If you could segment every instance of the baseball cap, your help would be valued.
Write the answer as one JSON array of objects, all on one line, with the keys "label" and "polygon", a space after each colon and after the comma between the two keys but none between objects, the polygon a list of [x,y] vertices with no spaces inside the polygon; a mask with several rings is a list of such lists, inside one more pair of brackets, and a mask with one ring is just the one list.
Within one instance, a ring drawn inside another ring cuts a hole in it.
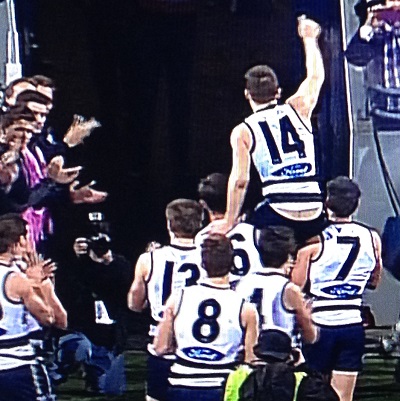
[{"label": "baseball cap", "polygon": [[292,344],[291,339],[288,334],[281,330],[277,329],[266,329],[261,331],[258,338],[258,342],[253,349],[255,354],[258,358],[263,359],[268,357],[272,357],[281,360],[286,360],[291,355],[292,349]]}]

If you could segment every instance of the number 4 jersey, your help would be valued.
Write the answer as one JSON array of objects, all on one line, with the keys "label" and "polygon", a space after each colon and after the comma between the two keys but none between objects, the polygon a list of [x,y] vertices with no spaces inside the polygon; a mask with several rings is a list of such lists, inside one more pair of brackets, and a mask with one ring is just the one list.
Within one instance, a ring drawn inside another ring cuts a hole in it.
[{"label": "number 4 jersey", "polygon": [[362,294],[376,264],[375,252],[371,229],[353,221],[345,223],[333,223],[322,232],[322,249],[319,256],[311,262],[308,275],[308,281],[305,288],[314,299],[312,316],[315,323],[327,326],[345,325],[362,322],[360,309],[362,301]]},{"label": "number 4 jersey", "polygon": [[244,123],[248,128],[253,138],[253,145],[251,150],[252,160],[261,180],[263,196],[267,198],[271,206],[278,209],[293,210],[298,211],[316,209],[322,209],[322,199],[320,187],[316,179],[316,169],[314,137],[311,131],[311,126],[306,126],[292,107],[288,103],[258,110],[246,119]]}]

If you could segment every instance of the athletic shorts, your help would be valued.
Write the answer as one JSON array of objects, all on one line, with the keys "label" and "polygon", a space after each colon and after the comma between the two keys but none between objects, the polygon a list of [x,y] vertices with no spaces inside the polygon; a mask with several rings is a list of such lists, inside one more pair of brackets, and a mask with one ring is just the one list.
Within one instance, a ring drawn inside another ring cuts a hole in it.
[{"label": "athletic shorts", "polygon": [[146,393],[147,395],[160,401],[166,400],[166,396],[168,387],[169,387],[168,378],[170,372],[170,368],[174,361],[174,360],[167,359],[149,354],[147,360],[146,388]]},{"label": "athletic shorts", "polygon": [[224,388],[189,388],[170,386],[168,390],[167,397],[167,401],[223,401],[224,395]]},{"label": "athletic shorts", "polygon": [[307,364],[311,369],[327,374],[333,371],[352,372],[358,372],[362,370],[362,357],[364,353],[365,338],[364,329],[361,323],[352,325],[331,327],[320,327],[320,336],[318,341],[314,344],[304,345],[304,354]]},{"label": "athletic shorts", "polygon": [[0,401],[55,401],[56,397],[52,392],[49,378],[45,367],[40,364],[35,364],[31,365],[27,365],[17,368],[4,371],[0,371]]},{"label": "athletic shorts", "polygon": [[327,221],[324,214],[322,214],[316,219],[308,221],[298,221],[289,219],[280,215],[265,201],[263,201],[257,205],[254,211],[252,212],[247,220],[248,223],[253,225],[258,229],[265,228],[271,226],[284,226],[294,229],[295,237],[299,244],[303,244],[307,240],[321,233],[327,227]]}]

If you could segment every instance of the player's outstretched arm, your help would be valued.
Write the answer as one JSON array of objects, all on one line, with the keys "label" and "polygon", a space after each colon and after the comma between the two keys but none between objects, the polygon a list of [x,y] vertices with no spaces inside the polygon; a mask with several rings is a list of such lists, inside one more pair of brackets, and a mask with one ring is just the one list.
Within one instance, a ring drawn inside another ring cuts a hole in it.
[{"label": "player's outstretched arm", "polygon": [[127,303],[130,310],[137,312],[142,312],[146,308],[147,304],[146,280],[150,271],[151,262],[150,257],[150,253],[146,252],[139,256],[138,260],[136,264],[135,269],[134,279],[131,286],[127,296]]},{"label": "player's outstretched arm", "polygon": [[250,155],[251,143],[251,136],[244,124],[240,124],[234,128],[231,134],[232,160],[232,167],[228,183],[227,196],[227,205],[224,219],[218,219],[209,224],[210,232],[224,234],[231,230],[236,223],[241,211],[246,194],[248,185],[250,180],[250,169],[251,159]]},{"label": "player's outstretched arm", "polygon": [[321,30],[320,24],[310,19],[305,18],[305,16],[298,17],[298,33],[303,42],[306,66],[306,78],[300,85],[296,93],[287,100],[303,119],[309,120],[314,109],[317,103],[321,88],[325,78],[325,73],[322,55],[318,44],[318,40]]}]

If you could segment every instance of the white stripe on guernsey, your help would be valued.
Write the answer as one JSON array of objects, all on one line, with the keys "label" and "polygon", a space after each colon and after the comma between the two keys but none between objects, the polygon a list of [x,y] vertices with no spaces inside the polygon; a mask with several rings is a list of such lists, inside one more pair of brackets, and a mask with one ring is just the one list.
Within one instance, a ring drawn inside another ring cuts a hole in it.
[{"label": "white stripe on guernsey", "polygon": [[361,296],[360,298],[349,300],[331,299],[333,300],[314,300],[313,303],[313,307],[317,307],[315,306],[322,307],[335,305],[339,306],[352,305],[350,306],[357,305],[361,305],[362,299],[361,301]]},{"label": "white stripe on guernsey", "polygon": [[194,374],[220,374],[222,375],[231,373],[233,369],[215,369],[197,368],[186,366],[181,364],[175,363],[171,368],[171,372],[175,373],[176,374],[185,375],[183,376]]},{"label": "white stripe on guernsey", "polygon": [[225,378],[208,378],[204,377],[206,378],[170,378],[168,379],[171,386],[175,386],[196,387],[206,388],[211,387],[222,387],[223,384],[225,380]]}]

